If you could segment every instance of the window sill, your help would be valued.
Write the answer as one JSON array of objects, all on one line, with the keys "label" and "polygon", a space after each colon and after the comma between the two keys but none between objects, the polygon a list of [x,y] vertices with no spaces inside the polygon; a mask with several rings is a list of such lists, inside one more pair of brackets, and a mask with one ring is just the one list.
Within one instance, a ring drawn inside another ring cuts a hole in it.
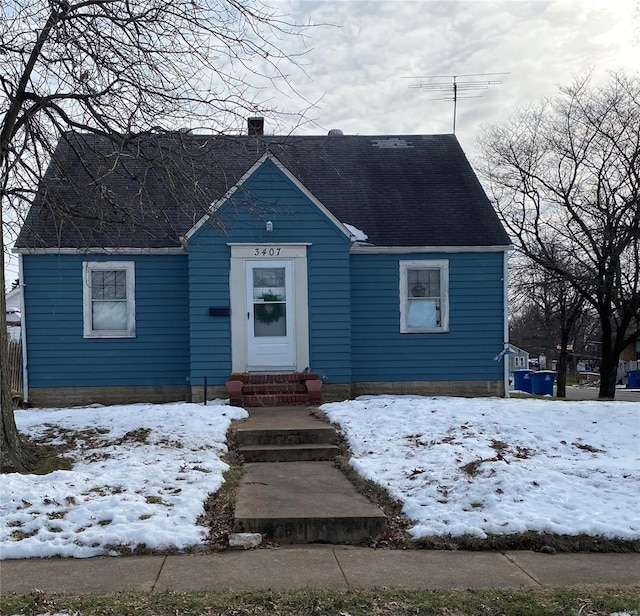
[{"label": "window sill", "polygon": [[402,334],[438,334],[449,333],[449,328],[438,328],[436,329],[419,329],[413,330],[407,329],[400,332]]},{"label": "window sill", "polygon": [[83,337],[86,339],[109,339],[132,338],[136,338],[136,333],[115,332],[110,333],[85,333]]}]

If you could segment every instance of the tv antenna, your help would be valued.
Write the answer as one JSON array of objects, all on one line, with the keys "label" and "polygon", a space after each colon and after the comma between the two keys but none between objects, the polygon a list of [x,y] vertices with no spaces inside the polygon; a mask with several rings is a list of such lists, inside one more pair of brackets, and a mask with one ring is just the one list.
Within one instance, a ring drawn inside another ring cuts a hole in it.
[{"label": "tv antenna", "polygon": [[426,93],[436,95],[431,100],[448,100],[453,101],[453,134],[456,134],[457,103],[459,99],[466,99],[482,97],[481,91],[488,90],[490,86],[503,84],[501,79],[491,79],[497,77],[510,74],[505,72],[497,73],[464,74],[454,75],[430,75],[404,78],[409,79],[431,80],[424,83],[411,84],[408,88],[414,88]]}]

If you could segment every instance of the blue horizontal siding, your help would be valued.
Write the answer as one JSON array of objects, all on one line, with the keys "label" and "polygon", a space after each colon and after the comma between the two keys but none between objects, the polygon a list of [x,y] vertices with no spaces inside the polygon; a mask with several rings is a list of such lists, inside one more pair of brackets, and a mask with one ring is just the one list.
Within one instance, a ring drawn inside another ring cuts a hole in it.
[{"label": "blue horizontal siding", "polygon": [[[349,239],[276,167],[268,160],[246,182],[242,191],[238,191],[230,203],[223,205],[215,215],[224,233],[211,224],[204,224],[189,241],[190,319],[191,353],[191,381],[199,385],[207,375],[209,383],[222,384],[228,379],[231,369],[230,317],[209,317],[208,308],[212,306],[230,306],[229,276],[230,250],[226,243],[310,243],[307,253],[309,308],[310,368],[326,377],[328,383],[345,383],[351,381]],[[273,222],[273,231],[266,232],[266,220]]]},{"label": "blue horizontal siding", "polygon": [[[427,254],[355,254],[351,256],[351,292],[353,375],[353,381],[470,380],[501,380],[503,367],[492,359],[503,347],[503,253],[431,253]],[[449,333],[400,334],[399,260],[447,260],[449,264]]]},{"label": "blue horizontal siding", "polygon": [[[25,313],[29,385],[35,387],[113,386],[135,385],[139,386],[182,385],[189,381],[189,325],[187,257],[180,255],[103,256],[93,255],[24,255],[23,260],[25,287]],[[84,261],[135,261],[136,338],[84,339],[83,334],[83,302],[82,265]]]}]

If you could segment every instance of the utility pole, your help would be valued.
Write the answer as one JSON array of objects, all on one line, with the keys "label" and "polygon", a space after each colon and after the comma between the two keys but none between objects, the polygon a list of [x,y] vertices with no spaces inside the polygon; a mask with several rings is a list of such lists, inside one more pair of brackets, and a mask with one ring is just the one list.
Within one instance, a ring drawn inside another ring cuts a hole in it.
[{"label": "utility pole", "polygon": [[479,98],[483,95],[478,93],[487,89],[491,86],[502,84],[502,80],[491,78],[510,74],[502,72],[498,73],[464,74],[456,75],[430,75],[405,78],[407,79],[430,80],[424,83],[411,84],[408,88],[418,89],[422,92],[438,95],[428,100],[453,100],[453,133],[456,134],[457,104],[459,99]]}]

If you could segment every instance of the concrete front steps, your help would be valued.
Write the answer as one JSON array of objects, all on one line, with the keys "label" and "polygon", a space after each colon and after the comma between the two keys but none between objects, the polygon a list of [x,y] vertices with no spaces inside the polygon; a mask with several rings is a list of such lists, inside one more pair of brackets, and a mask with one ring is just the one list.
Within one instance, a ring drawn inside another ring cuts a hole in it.
[{"label": "concrete front steps", "polygon": [[324,461],[333,460],[338,452],[336,431],[333,427],[310,415],[307,408],[251,408],[249,419],[238,426],[234,431],[235,441],[239,451],[246,462],[282,462],[305,461]]},{"label": "concrete front steps", "polygon": [[380,509],[361,495],[336,467],[332,461],[338,453],[336,430],[310,414],[308,408],[250,408],[250,418],[245,420],[234,429],[234,437],[239,450],[245,461],[243,480],[238,490],[235,511],[235,531],[259,533],[270,540],[284,544],[325,542],[330,543],[361,543],[378,535],[386,529],[386,518]]}]

